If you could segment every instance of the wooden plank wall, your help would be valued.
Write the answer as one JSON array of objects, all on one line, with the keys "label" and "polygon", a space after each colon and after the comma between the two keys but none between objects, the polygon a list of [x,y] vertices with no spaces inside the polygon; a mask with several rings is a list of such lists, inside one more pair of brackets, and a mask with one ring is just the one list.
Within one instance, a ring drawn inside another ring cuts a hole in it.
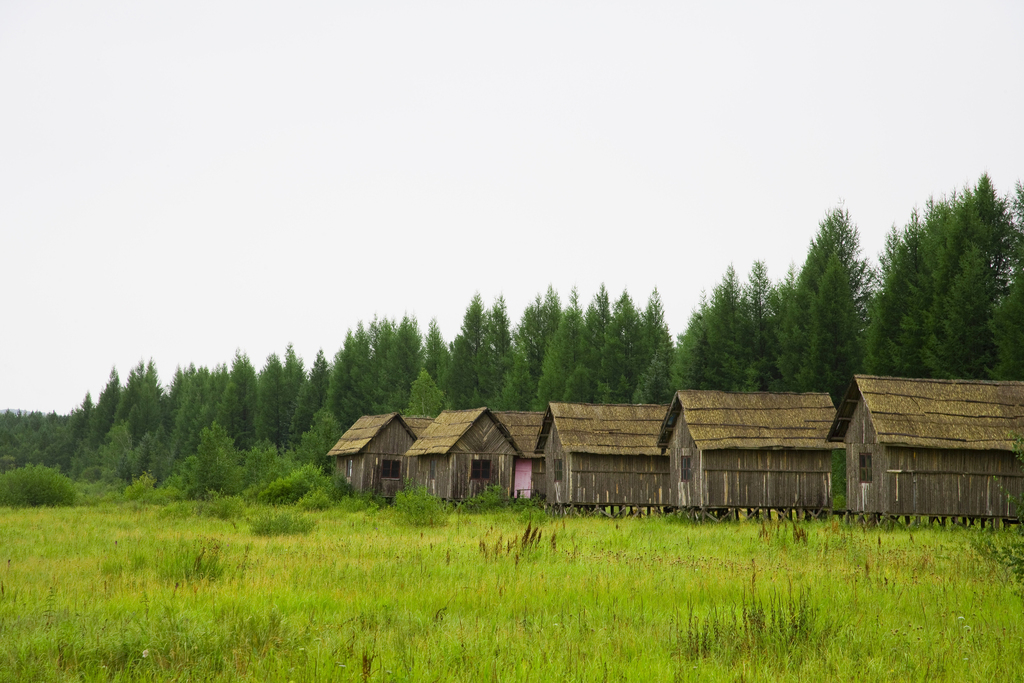
[{"label": "wooden plank wall", "polygon": [[721,449],[703,451],[704,503],[705,507],[747,507],[770,508],[774,507],[816,509],[831,507],[831,451]]},{"label": "wooden plank wall", "polygon": [[912,515],[989,517],[1013,517],[1017,513],[1007,494],[1020,495],[1024,490],[1024,472],[1011,452],[990,450],[985,451],[932,449],[886,446],[884,468],[882,483],[883,512],[891,514]]},{"label": "wooden plank wall", "polygon": [[[553,427],[545,444],[544,455],[546,471],[544,477],[549,502],[564,505],[570,502],[569,494],[571,483],[571,473],[568,456],[564,451],[557,429]],[[563,461],[563,480],[559,482],[554,481],[555,471],[554,462],[559,459]]]},{"label": "wooden plank wall", "polygon": [[[386,497],[392,497],[403,488],[405,479],[410,475],[408,471],[410,458],[405,458],[404,454],[412,444],[414,440],[405,428],[395,418],[385,427],[364,447],[361,466],[361,490],[371,490]],[[382,479],[382,464],[385,459],[400,461],[400,479]]]},{"label": "wooden plank wall", "polygon": [[[845,440],[846,454],[847,509],[858,512],[881,512],[883,507],[879,494],[882,473],[885,468],[881,465],[885,458],[884,448],[877,444],[877,437],[863,399],[858,402],[848,427]],[[866,452],[872,454],[872,483],[860,483],[859,455]]]},{"label": "wooden plank wall", "polygon": [[[681,415],[673,432],[672,440],[669,446],[671,487],[673,494],[670,504],[679,507],[700,507],[704,505],[702,493],[703,489],[702,454],[696,445],[684,419]],[[682,481],[682,458],[685,454],[691,457],[691,481],[687,482]]]},{"label": "wooden plank wall", "polygon": [[581,453],[573,453],[570,471],[572,475],[571,504],[584,504],[654,506],[669,505],[671,499],[670,456],[601,455]]},{"label": "wooden plank wall", "polygon": [[[473,425],[451,450],[451,500],[465,500],[481,493],[490,485],[499,485],[511,496],[512,491],[514,460],[517,454],[515,448],[499,429],[493,420],[485,416],[477,420]],[[487,480],[471,480],[471,461],[478,459],[489,459],[491,463],[491,478]]]}]

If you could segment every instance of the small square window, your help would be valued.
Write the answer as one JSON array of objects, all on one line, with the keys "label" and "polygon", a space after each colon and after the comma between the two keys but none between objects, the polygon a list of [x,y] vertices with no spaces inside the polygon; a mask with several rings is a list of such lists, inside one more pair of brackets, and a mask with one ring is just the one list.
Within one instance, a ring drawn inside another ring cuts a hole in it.
[{"label": "small square window", "polygon": [[692,471],[691,467],[692,459],[691,461],[692,456],[681,456],[681,481],[688,482],[692,480]]},{"label": "small square window", "polygon": [[532,474],[543,474],[545,470],[545,462],[543,458],[536,458],[532,460]]},{"label": "small square window", "polygon": [[398,460],[389,460],[387,459],[382,461],[382,470],[381,479],[400,479],[400,469],[401,462]]},{"label": "small square window", "polygon": [[563,460],[559,458],[554,460],[554,482],[561,482],[563,479]]},{"label": "small square window", "polygon": [[861,453],[859,456],[860,482],[865,483],[872,482],[872,453]]},{"label": "small square window", "polygon": [[431,459],[429,467],[429,480],[436,480],[437,463],[437,459]]},{"label": "small square window", "polygon": [[473,460],[471,464],[471,480],[489,480],[491,477],[491,460]]}]

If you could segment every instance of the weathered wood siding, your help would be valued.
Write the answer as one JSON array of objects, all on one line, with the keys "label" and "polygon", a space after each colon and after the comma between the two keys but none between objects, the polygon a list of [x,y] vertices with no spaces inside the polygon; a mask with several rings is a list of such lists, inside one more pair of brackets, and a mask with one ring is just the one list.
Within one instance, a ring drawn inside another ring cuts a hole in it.
[{"label": "weathered wood siding", "polygon": [[532,476],[531,481],[533,489],[533,497],[546,498],[548,489],[547,482],[548,473],[547,470],[547,462],[545,458],[541,457],[534,457],[531,459],[532,465]]},{"label": "weathered wood siding", "polygon": [[1017,513],[1007,494],[1020,495],[1024,487],[1024,473],[1011,452],[990,450],[958,450],[932,449],[886,446],[881,485],[881,496],[884,501],[883,512],[894,514],[989,517],[1013,517]]},{"label": "weathered wood siding", "polygon": [[[500,485],[510,496],[512,495],[514,459],[517,455],[516,449],[500,430],[492,419],[479,418],[450,451],[452,474],[452,486],[450,498],[454,500],[465,500],[481,493],[490,485]],[[471,480],[471,461],[479,459],[491,461],[490,480]]]},{"label": "weathered wood siding", "polygon": [[[405,458],[404,454],[415,440],[396,418],[388,424],[356,455],[336,455],[336,471],[342,475],[346,474],[348,461],[353,459],[353,471],[350,482],[355,489],[361,491],[373,491],[386,497],[393,497],[403,486],[404,480],[410,476],[407,470],[409,458]],[[386,459],[400,461],[400,479],[382,479],[382,462]]]},{"label": "weathered wood siding", "polygon": [[[409,463],[410,479],[419,485],[424,486],[429,494],[444,499],[451,499],[452,477],[451,457],[447,455],[426,455],[422,456],[405,458]],[[430,477],[432,460],[434,464],[435,472],[433,478]]]},{"label": "weathered wood siding", "polygon": [[615,455],[599,455],[573,452],[571,462],[571,504],[583,504],[656,506],[669,504],[672,492],[669,456]]},{"label": "weathered wood siding", "polygon": [[[568,455],[564,451],[557,431],[553,426],[545,444],[544,451],[545,467],[546,471],[545,476],[546,488],[549,501],[556,504],[567,504],[571,501],[569,494],[571,482],[571,472],[568,460]],[[554,480],[556,471],[555,460],[562,460],[563,479],[559,483]]]},{"label": "weathered wood siding", "polygon": [[769,508],[774,507],[819,509],[831,506],[831,450],[810,451],[793,449],[765,450],[741,449],[723,449],[702,451],[703,498],[705,507],[748,507]]},{"label": "weathered wood siding", "polygon": [[[680,419],[674,430],[668,451],[670,459],[670,477],[672,484],[673,496],[669,504],[678,507],[704,507],[703,491],[702,454],[697,447],[685,422]],[[683,481],[682,459],[685,455],[691,457],[690,481]]]},{"label": "weathered wood siding", "polygon": [[[858,512],[881,512],[883,508],[879,495],[885,448],[877,444],[877,437],[864,401],[860,400],[855,409],[845,437],[846,455],[847,509]],[[870,453],[872,457],[872,481],[861,483],[860,478],[860,457],[861,453]]]}]

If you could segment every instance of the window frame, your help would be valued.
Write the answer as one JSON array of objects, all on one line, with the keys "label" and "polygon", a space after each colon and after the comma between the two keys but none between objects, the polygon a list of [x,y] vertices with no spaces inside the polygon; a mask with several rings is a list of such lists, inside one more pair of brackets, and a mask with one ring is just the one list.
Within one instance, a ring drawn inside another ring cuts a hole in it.
[{"label": "window frame", "polygon": [[393,459],[382,459],[381,466],[381,480],[401,480],[401,460]]},{"label": "window frame", "polygon": [[470,481],[489,481],[491,478],[491,459],[475,459],[471,461]]},{"label": "window frame", "polygon": [[553,480],[556,482],[562,482],[564,479],[564,466],[562,458],[555,458],[553,462]]},{"label": "window frame", "polygon": [[861,452],[859,455],[859,479],[860,483],[872,483],[873,479],[872,460],[872,452]]},{"label": "window frame", "polygon": [[352,477],[354,469],[354,459],[350,457],[347,461],[346,470],[346,476],[350,481]]},{"label": "window frame", "polygon": [[686,455],[681,457],[680,463],[681,473],[681,482],[690,482],[693,480],[692,473],[692,455]]}]

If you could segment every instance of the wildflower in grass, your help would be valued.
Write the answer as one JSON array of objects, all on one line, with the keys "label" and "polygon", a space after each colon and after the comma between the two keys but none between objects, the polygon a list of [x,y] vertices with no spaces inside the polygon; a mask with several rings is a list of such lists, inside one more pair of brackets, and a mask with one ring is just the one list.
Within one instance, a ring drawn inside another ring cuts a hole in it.
[{"label": "wildflower in grass", "polygon": [[147,658],[149,656],[149,652],[148,649],[144,649],[146,650],[143,650],[142,655],[143,658]]}]

